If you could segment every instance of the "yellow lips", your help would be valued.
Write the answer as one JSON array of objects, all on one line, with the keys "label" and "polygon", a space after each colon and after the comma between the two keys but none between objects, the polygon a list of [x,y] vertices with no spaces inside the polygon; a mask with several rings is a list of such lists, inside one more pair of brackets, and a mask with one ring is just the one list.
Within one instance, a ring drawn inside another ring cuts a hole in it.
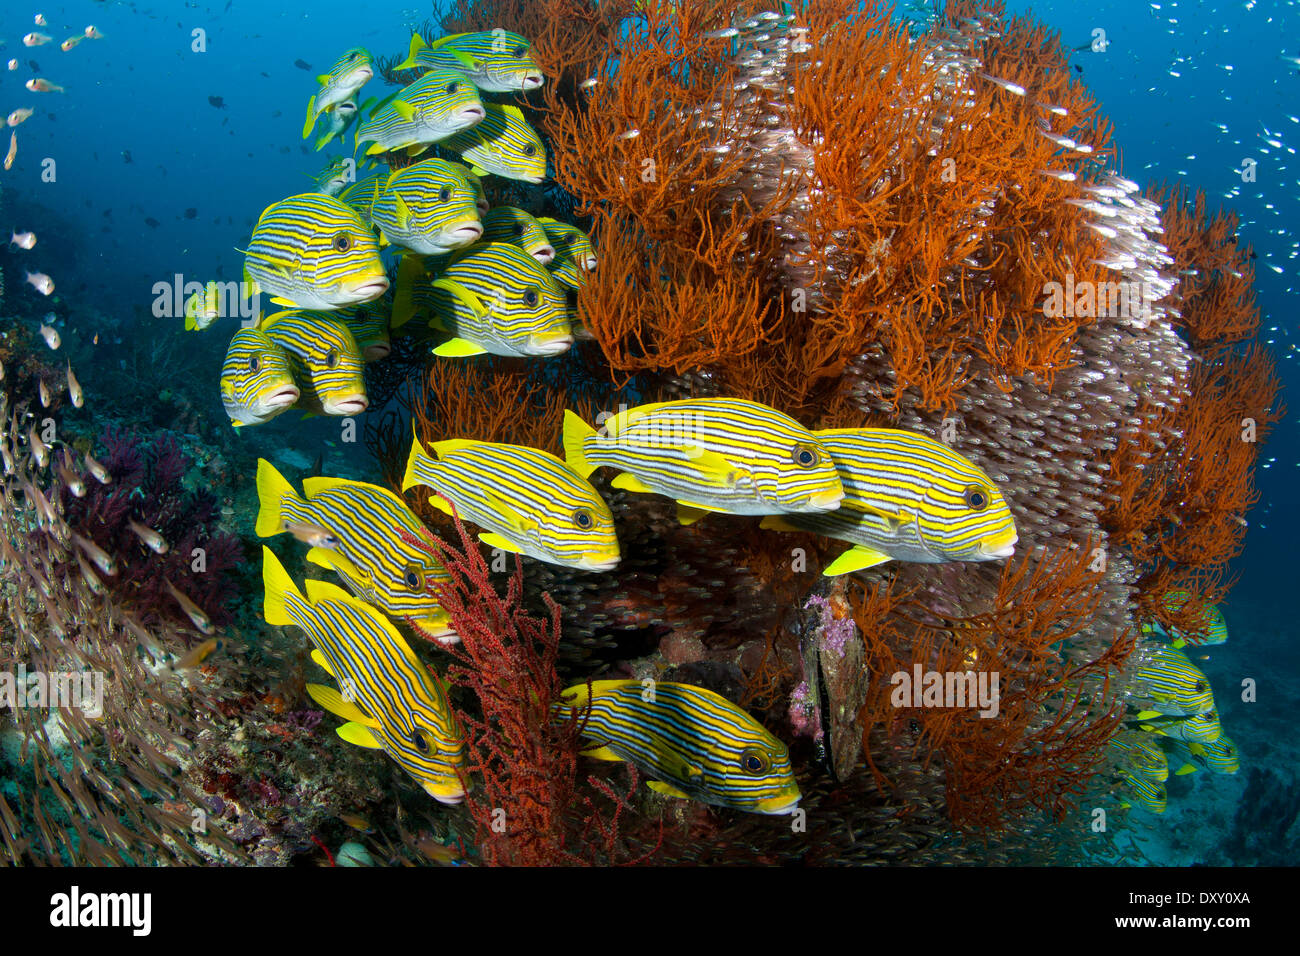
[{"label": "yellow lips", "polygon": [[982,539],[979,544],[979,550],[982,555],[991,558],[1007,558],[1014,555],[1014,547],[1018,540],[1018,535],[1013,528]]}]

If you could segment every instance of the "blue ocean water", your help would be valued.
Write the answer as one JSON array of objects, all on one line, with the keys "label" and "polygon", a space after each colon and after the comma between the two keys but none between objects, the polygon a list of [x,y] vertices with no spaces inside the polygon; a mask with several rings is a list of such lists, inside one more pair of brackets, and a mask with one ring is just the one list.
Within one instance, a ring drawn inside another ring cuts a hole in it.
[{"label": "blue ocean water", "polygon": [[[307,190],[323,158],[300,138],[305,102],[323,73],[346,46],[363,45],[377,52],[404,52],[411,30],[437,11],[428,4],[371,2],[359,16],[356,4],[327,0],[308,5],[277,2],[156,3],[84,1],[39,6],[51,23],[95,26],[106,36],[63,53],[56,42],[28,48],[19,39],[31,29],[35,5],[10,2],[0,19],[1,58],[17,58],[19,69],[0,71],[3,112],[30,105],[37,113],[18,129],[17,159],[0,184],[14,183],[40,209],[41,220],[20,225],[42,235],[30,267],[54,275],[62,291],[126,320],[121,334],[149,338],[153,322],[174,323],[148,314],[156,284],[172,279],[239,278],[243,247],[260,210],[279,197]],[[1245,2],[1008,2],[1060,32],[1067,47],[1084,46],[1105,30],[1106,51],[1077,51],[1071,59],[1115,128],[1122,174],[1139,182],[1180,182],[1241,215],[1240,237],[1254,248],[1258,305],[1285,385],[1300,385],[1300,334],[1296,305],[1300,212],[1300,7],[1293,3]],[[1300,473],[1300,434],[1292,414],[1278,426],[1267,447],[1245,552],[1233,566],[1240,580],[1224,610],[1233,638],[1204,664],[1243,752],[1243,766],[1294,764],[1293,739],[1283,715],[1296,710],[1300,660],[1288,601],[1295,577],[1288,544],[1300,538],[1300,514],[1295,489]],[[1225,825],[1245,783],[1245,772],[1234,779],[1198,777],[1172,785],[1164,833],[1179,831],[1180,813],[1199,820],[1210,803]],[[1172,845],[1155,828],[1143,847],[1154,862],[1197,863],[1214,844]],[[34,74],[66,88],[64,93],[27,92],[21,83]],[[1247,678],[1259,682],[1259,703],[1244,702],[1234,690]],[[1247,158],[1256,161],[1256,181],[1244,183],[1241,172]]]}]

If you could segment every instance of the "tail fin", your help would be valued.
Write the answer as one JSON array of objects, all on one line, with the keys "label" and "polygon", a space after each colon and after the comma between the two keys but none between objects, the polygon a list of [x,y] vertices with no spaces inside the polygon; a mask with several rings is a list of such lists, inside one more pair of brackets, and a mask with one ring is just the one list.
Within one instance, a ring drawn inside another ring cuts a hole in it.
[{"label": "tail fin", "polygon": [[314,93],[309,100],[306,119],[301,138],[306,139],[310,134],[316,122],[315,103],[316,97]]},{"label": "tail fin", "polygon": [[413,68],[418,65],[416,60],[417,56],[420,52],[429,46],[418,33],[413,33],[411,39],[408,51],[408,56],[405,61],[392,68],[395,70],[401,70]]},{"label": "tail fin", "polygon": [[268,537],[277,535],[283,532],[283,503],[286,498],[303,505],[300,498],[288,481],[266,459],[259,459],[256,480],[256,484],[259,497],[259,510],[255,525],[255,532],[261,537]]},{"label": "tail fin", "polygon": [[412,429],[413,437],[402,485],[402,492],[414,486],[425,484],[416,475],[417,460],[421,458],[429,458],[428,454],[422,445],[415,430],[414,422],[412,422]]},{"label": "tail fin", "polygon": [[292,601],[301,604],[304,600],[292,579],[274,553],[264,545],[263,550],[263,577],[265,594],[264,607],[264,617],[268,623],[276,625],[288,625],[292,623],[287,611],[287,602]]},{"label": "tail fin", "polygon": [[566,463],[585,480],[598,466],[590,463],[585,459],[584,446],[586,439],[597,436],[595,430],[575,413],[567,409],[564,414],[563,433],[563,443]]}]

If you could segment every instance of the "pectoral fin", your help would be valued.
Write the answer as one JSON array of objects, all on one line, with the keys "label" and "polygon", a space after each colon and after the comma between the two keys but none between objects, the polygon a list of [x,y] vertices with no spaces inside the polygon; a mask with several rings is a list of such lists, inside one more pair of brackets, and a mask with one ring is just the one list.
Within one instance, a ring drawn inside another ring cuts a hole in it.
[{"label": "pectoral fin", "polygon": [[353,703],[346,700],[338,690],[324,685],[314,684],[307,684],[306,689],[310,697],[322,708],[346,720],[371,728],[379,728],[379,722],[371,718]]},{"label": "pectoral fin", "polygon": [[661,781],[652,780],[647,782],[648,788],[655,792],[665,796],[683,799],[691,799],[688,795],[679,789]]},{"label": "pectoral fin", "polygon": [[615,753],[606,745],[602,745],[592,749],[581,751],[582,755],[591,758],[601,760],[623,762],[624,758]]},{"label": "pectoral fin", "polygon": [[486,349],[477,344],[455,336],[432,350],[434,354],[444,357],[467,357],[486,353]]},{"label": "pectoral fin", "polygon": [[319,649],[313,649],[310,653],[310,658],[328,674],[337,679],[337,675],[335,675],[327,659]]},{"label": "pectoral fin", "polygon": [[787,519],[783,516],[777,515],[769,515],[762,518],[760,525],[760,529],[788,532],[799,532],[803,530],[795,526]]},{"label": "pectoral fin", "polygon": [[515,543],[495,532],[484,532],[479,534],[479,540],[490,547],[496,548],[511,553],[521,553],[521,548]]},{"label": "pectoral fin", "polygon": [[841,555],[823,570],[823,576],[835,576],[876,566],[892,560],[891,556],[859,544]]},{"label": "pectoral fin", "polygon": [[624,472],[615,477],[611,483],[612,487],[622,490],[641,493],[654,493],[654,490],[649,487],[640,479],[636,476],[630,473]]},{"label": "pectoral fin", "polygon": [[370,728],[356,722],[349,722],[338,727],[336,733],[347,742],[368,749],[383,749],[383,744],[375,737]]}]

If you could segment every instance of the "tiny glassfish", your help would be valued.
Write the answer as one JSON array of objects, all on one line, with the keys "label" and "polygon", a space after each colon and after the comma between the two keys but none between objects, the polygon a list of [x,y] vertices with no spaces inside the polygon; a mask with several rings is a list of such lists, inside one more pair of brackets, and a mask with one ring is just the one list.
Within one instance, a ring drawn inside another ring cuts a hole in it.
[{"label": "tiny glassfish", "polygon": [[38,329],[39,333],[51,350],[56,350],[60,347],[61,339],[56,329],[46,324],[42,324]]},{"label": "tiny glassfish", "polygon": [[190,649],[183,655],[171,663],[168,668],[172,671],[196,667],[202,664],[215,653],[224,649],[224,641],[220,638],[213,637],[205,640]]},{"label": "tiny glassfish", "polygon": [[73,538],[80,549],[106,574],[110,576],[115,576],[117,572],[117,567],[115,559],[91,540],[79,534],[74,532]]},{"label": "tiny glassfish", "polygon": [[82,408],[84,404],[84,395],[82,389],[71,368],[69,360],[67,368],[67,378],[70,400],[75,408]]},{"label": "tiny glassfish", "polygon": [[128,526],[141,540],[147,546],[157,554],[165,554],[169,546],[161,534],[157,531],[136,521],[128,519]]},{"label": "tiny glassfish", "polygon": [[50,453],[50,449],[41,439],[36,429],[36,424],[33,423],[29,431],[29,442],[34,456],[39,466],[44,468],[49,461]]},{"label": "tiny glassfish", "polygon": [[29,231],[21,233],[13,232],[11,236],[10,244],[29,251],[36,244],[37,238],[34,232]]},{"label": "tiny glassfish", "polygon": [[62,51],[67,52],[74,48],[86,38],[85,34],[78,34],[65,39],[60,45]]},{"label": "tiny glassfish", "polygon": [[65,461],[56,464],[56,472],[66,488],[77,498],[85,497],[86,487],[84,480],[72,471]]},{"label": "tiny glassfish", "polygon": [[17,58],[12,58],[8,61],[7,66],[9,71],[14,71],[18,70],[19,62]]},{"label": "tiny glassfish", "polygon": [[100,39],[104,38],[104,34],[97,29],[94,25],[88,25],[83,32],[85,36],[90,39]]},{"label": "tiny glassfish", "polygon": [[106,589],[103,584],[81,554],[77,554],[76,559],[83,578],[92,591],[98,595],[102,595],[106,593]]},{"label": "tiny glassfish", "polygon": [[190,618],[194,625],[202,632],[206,634],[211,633],[213,627],[209,618],[193,601],[180,591],[169,581],[169,580],[163,578],[169,592]]},{"label": "tiny glassfish", "polygon": [[24,122],[33,115],[34,110],[30,108],[19,108],[11,112],[6,119],[7,125],[14,128]]},{"label": "tiny glassfish", "polygon": [[85,452],[85,463],[88,469],[100,484],[106,484],[112,483],[112,477],[104,466],[91,456],[89,452]]},{"label": "tiny glassfish", "polygon": [[11,132],[11,141],[7,153],[3,162],[3,169],[7,171],[11,169],[17,154],[17,147],[16,132]]},{"label": "tiny glassfish", "polygon": [[24,86],[29,90],[35,92],[65,92],[65,88],[42,78],[38,77],[27,80]]},{"label": "tiny glassfish", "polygon": [[33,47],[45,44],[52,41],[52,37],[36,32],[31,32],[22,38],[23,44],[28,47]]},{"label": "tiny glassfish", "polygon": [[[47,275],[42,273],[33,273],[29,271],[25,271],[25,281],[31,284],[37,291],[46,296],[51,295],[55,288],[53,280]],[[58,348],[55,344],[52,348]]]}]

